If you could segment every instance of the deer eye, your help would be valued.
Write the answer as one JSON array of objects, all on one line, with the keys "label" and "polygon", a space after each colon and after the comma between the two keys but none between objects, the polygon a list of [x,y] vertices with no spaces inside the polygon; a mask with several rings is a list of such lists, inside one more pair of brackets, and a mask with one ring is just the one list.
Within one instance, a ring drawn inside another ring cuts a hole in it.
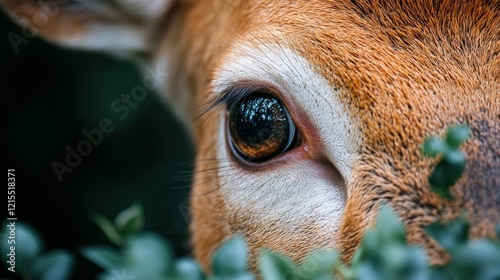
[{"label": "deer eye", "polygon": [[229,110],[229,132],[232,145],[239,154],[244,158],[253,161],[262,161],[268,159],[285,152],[292,147],[295,138],[296,130],[295,126],[287,110],[281,101],[269,95],[262,93],[253,93],[232,105]]}]

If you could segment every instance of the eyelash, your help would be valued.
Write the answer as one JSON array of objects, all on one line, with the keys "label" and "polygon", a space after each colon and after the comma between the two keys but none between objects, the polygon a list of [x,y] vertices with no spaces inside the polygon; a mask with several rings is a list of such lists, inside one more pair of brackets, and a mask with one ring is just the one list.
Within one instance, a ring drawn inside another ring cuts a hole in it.
[{"label": "eyelash", "polygon": [[232,87],[222,93],[221,95],[211,102],[211,104],[208,110],[222,106],[227,105],[228,111],[231,110],[234,105],[243,100],[248,96],[253,93],[260,92],[265,93],[269,95],[273,95],[272,92],[265,87],[261,86],[249,85],[241,85]]}]

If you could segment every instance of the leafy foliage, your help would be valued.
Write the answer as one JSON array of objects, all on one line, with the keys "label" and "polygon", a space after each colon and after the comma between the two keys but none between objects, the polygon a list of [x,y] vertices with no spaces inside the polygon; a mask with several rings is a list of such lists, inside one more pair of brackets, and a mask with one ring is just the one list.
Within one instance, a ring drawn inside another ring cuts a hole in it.
[{"label": "leafy foliage", "polygon": [[429,182],[433,191],[445,198],[451,199],[452,197],[449,188],[457,182],[461,175],[465,167],[466,158],[464,154],[460,152],[459,148],[470,136],[470,129],[466,126],[454,126],[449,129],[446,134],[444,140],[437,138],[429,138],[424,143],[423,149],[424,155],[434,158],[440,157],[441,159],[432,173],[429,178]]},{"label": "leafy foliage", "polygon": [[205,279],[201,269],[195,261],[187,258],[176,260],[175,261],[170,243],[161,236],[155,233],[142,231],[144,217],[143,216],[142,207],[136,204],[122,211],[116,218],[114,223],[99,215],[93,215],[93,219],[98,224],[109,239],[114,243],[121,247],[117,248],[105,245],[86,247],[81,250],[82,255],[103,269],[104,273],[99,276],[99,280],[111,280],[115,279],[126,280],[131,279],[152,280],[173,279],[177,280],[190,279],[194,280],[201,279]]},{"label": "leafy foliage", "polygon": [[14,253],[15,255],[15,272],[20,275],[23,279],[40,280],[63,280],[68,279],[74,267],[75,259],[72,254],[65,250],[59,249],[46,252],[43,252],[44,244],[39,234],[30,226],[22,222],[17,221],[15,224],[15,243],[8,244],[9,228],[6,223],[3,224],[2,239],[0,250],[2,255],[2,262],[10,266],[8,262],[10,258],[8,254],[12,254],[11,246],[15,247]]},{"label": "leafy foliage", "polygon": [[119,245],[123,243],[123,238],[140,230],[144,225],[144,217],[142,212],[142,208],[139,204],[135,204],[130,207],[122,211],[115,219],[114,223],[113,223],[105,217],[100,215],[101,214],[93,213],[91,217],[95,223],[97,223],[104,232],[108,239],[115,244]]},{"label": "leafy foliage", "polygon": [[[500,279],[500,242],[486,239],[470,241],[468,235],[469,225],[465,218],[461,218],[446,224],[436,224],[428,228],[427,232],[450,254],[450,262],[443,266],[430,266],[425,252],[422,247],[407,244],[405,231],[401,221],[389,207],[382,207],[376,227],[366,233],[350,264],[345,264],[340,261],[338,253],[326,250],[313,251],[301,263],[295,263],[282,254],[265,249],[259,255],[259,272],[263,280],[289,280],[378,279]],[[135,228],[133,232],[127,232],[120,237],[123,241],[119,247],[105,245],[88,247],[81,250],[82,255],[103,269],[103,273],[99,276],[98,280],[244,280],[252,280],[256,278],[247,270],[248,251],[244,239],[238,236],[227,240],[213,255],[212,275],[205,275],[197,262],[190,258],[175,259],[170,244],[161,236]],[[74,264],[74,257],[65,251],[59,250],[41,254],[42,242],[35,230],[21,223],[17,233],[24,242],[18,244],[20,259],[17,267],[20,274],[26,279],[59,280],[68,279]],[[143,212],[137,211],[129,219],[137,219]],[[2,242],[2,254],[6,253],[5,246],[6,242]],[[500,235],[500,224],[496,233]],[[131,211],[130,207],[123,212]]]},{"label": "leafy foliage", "polygon": [[[486,239],[470,241],[468,235],[469,225],[465,218],[461,218],[446,224],[434,224],[426,230],[450,255],[451,259],[449,263],[443,266],[430,266],[427,255],[421,246],[407,244],[406,233],[402,222],[390,208],[384,206],[381,209],[376,227],[366,233],[350,264],[345,264],[340,261],[338,253],[326,250],[311,252],[301,263],[295,263],[284,255],[265,249],[259,255],[259,272],[263,280],[297,280],[301,279],[316,280],[349,279],[379,279],[383,280],[400,279],[500,279],[500,242]],[[119,272],[131,279],[155,280],[172,279],[178,280],[191,279],[230,280],[251,280],[256,278],[247,271],[247,261],[248,251],[243,238],[238,236],[227,240],[214,254],[211,275],[203,275],[201,268],[191,259],[174,260],[167,242],[154,234],[138,232],[126,238],[121,251],[104,247],[85,248],[82,253],[90,260],[102,267],[107,272],[99,279],[110,279]]]}]

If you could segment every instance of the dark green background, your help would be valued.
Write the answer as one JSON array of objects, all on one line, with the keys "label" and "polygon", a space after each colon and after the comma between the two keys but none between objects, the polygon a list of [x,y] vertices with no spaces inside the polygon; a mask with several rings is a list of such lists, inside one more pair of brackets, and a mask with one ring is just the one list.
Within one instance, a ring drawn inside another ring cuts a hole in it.
[{"label": "dark green background", "polygon": [[[41,233],[46,243],[46,249],[67,248],[79,256],[73,279],[93,279],[99,269],[78,255],[78,250],[83,246],[107,242],[105,238],[95,224],[89,220],[88,213],[94,211],[111,218],[121,210],[136,202],[142,203],[146,214],[146,228],[163,234],[172,241],[179,256],[188,252],[187,208],[189,188],[193,166],[193,152],[186,131],[162,103],[155,93],[150,92],[145,100],[123,121],[110,108],[112,102],[123,94],[129,94],[134,87],[142,84],[142,79],[134,65],[99,54],[66,50],[36,38],[19,46],[19,53],[15,53],[7,36],[11,32],[22,36],[21,30],[1,12],[0,19],[0,93],[2,124],[2,153],[3,169],[16,168],[17,194],[17,218],[32,225]],[[64,181],[60,184],[50,164],[54,161],[64,162],[67,152],[64,148],[68,145],[76,149],[77,143],[86,138],[80,131],[98,128],[99,121],[104,118],[110,118],[116,126],[115,131],[104,136],[103,142],[93,150],[71,174],[64,174]],[[3,276],[7,271],[2,267]]]}]

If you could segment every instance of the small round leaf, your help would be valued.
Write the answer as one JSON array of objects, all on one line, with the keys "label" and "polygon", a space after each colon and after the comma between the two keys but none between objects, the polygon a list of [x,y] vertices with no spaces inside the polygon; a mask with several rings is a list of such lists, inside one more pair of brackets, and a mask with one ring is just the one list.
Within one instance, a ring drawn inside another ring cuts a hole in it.
[{"label": "small round leaf", "polygon": [[449,128],[449,129],[446,135],[445,140],[447,144],[450,148],[457,149],[470,137],[470,128],[467,126],[456,126]]},{"label": "small round leaf", "polygon": [[56,250],[42,255],[37,258],[33,264],[33,271],[34,279],[41,280],[64,280],[69,279],[72,272],[75,264],[75,260],[73,256],[68,252],[64,250]]},{"label": "small round leaf", "polygon": [[242,237],[237,236],[228,240],[214,253],[213,257],[212,270],[215,276],[224,277],[234,276],[239,274],[245,271],[247,267],[247,258],[248,250],[246,246],[245,242]]},{"label": "small round leaf", "polygon": [[429,138],[425,140],[423,147],[423,152],[425,156],[430,157],[437,157],[438,155],[446,153],[448,150],[448,146],[441,140],[437,138]]}]

